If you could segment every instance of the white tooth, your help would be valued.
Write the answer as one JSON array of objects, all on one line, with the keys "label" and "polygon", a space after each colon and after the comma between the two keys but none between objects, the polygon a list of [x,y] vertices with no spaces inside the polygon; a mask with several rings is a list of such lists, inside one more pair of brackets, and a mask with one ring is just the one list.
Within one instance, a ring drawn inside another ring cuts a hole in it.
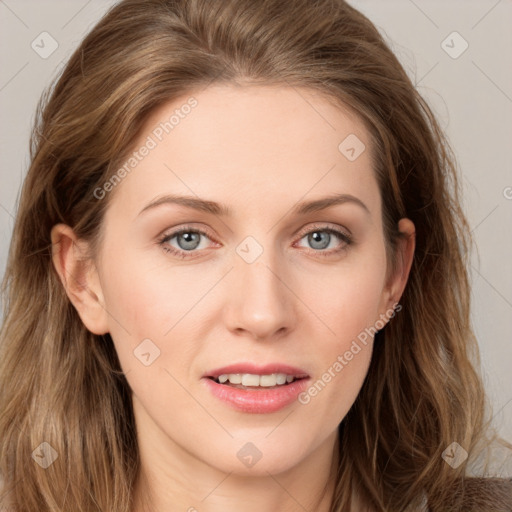
[{"label": "white tooth", "polygon": [[276,374],[276,384],[278,385],[282,385],[286,383],[286,374],[281,373],[277,373],[279,374]]},{"label": "white tooth", "polygon": [[260,386],[263,387],[272,387],[278,385],[283,385],[286,383],[290,383],[294,380],[294,376],[288,376],[283,373],[264,375],[248,374],[223,374],[218,376],[219,383],[224,383],[228,382],[232,384],[241,384],[245,386],[256,387]]},{"label": "white tooth", "polygon": [[233,384],[242,384],[242,374],[229,374],[228,377],[230,383]]},{"label": "white tooth", "polygon": [[260,386],[265,387],[269,387],[276,386],[277,382],[277,374],[272,374],[270,375],[261,375],[260,378]]},{"label": "white tooth", "polygon": [[242,377],[242,385],[247,386],[259,386],[260,382],[260,377],[259,375],[247,374],[243,374]]}]

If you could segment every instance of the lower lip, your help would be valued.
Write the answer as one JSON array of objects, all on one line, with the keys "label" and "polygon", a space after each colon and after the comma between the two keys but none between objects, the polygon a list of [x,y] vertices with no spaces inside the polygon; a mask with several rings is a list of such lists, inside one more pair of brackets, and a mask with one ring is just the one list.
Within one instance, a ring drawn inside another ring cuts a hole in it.
[{"label": "lower lip", "polygon": [[272,413],[280,410],[294,402],[299,394],[307,387],[308,378],[304,378],[283,386],[271,389],[259,388],[248,390],[241,389],[218,383],[209,378],[202,379],[212,394],[232,407],[242,412],[249,413]]}]

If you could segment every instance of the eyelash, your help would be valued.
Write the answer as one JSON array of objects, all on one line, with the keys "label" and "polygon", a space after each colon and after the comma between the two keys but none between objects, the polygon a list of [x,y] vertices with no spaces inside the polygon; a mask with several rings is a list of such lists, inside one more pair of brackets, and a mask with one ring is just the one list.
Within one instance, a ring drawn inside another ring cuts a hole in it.
[{"label": "eyelash", "polygon": [[[343,243],[341,247],[327,251],[310,249],[308,252],[312,252],[316,255],[322,257],[329,257],[342,252],[346,250],[353,242],[352,236],[345,232],[325,225],[318,225],[311,228],[300,235],[299,241],[308,235],[317,232],[322,232],[337,236]],[[185,233],[194,233],[202,235],[214,241],[214,237],[206,231],[198,228],[188,227],[186,226],[171,233],[162,235],[159,239],[158,243],[164,251],[182,259],[190,258],[189,254],[199,251],[187,251],[179,250],[168,245],[168,242],[175,237]]]}]

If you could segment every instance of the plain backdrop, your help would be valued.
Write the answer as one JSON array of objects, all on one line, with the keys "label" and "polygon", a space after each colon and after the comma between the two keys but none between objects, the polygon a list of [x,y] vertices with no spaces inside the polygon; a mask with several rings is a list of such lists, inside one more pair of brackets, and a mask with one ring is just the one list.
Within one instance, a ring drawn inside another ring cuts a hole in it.
[{"label": "plain backdrop", "polygon": [[[481,350],[483,374],[498,427],[505,438],[512,440],[512,128],[512,0],[350,0],[351,4],[367,15],[385,36],[420,92],[430,104],[448,135],[456,154],[463,178],[464,205],[479,252],[472,256],[472,317]],[[36,105],[41,93],[59,71],[85,34],[114,2],[93,0],[0,0],[0,156],[0,277],[4,271],[20,185],[28,167],[29,136]]]}]

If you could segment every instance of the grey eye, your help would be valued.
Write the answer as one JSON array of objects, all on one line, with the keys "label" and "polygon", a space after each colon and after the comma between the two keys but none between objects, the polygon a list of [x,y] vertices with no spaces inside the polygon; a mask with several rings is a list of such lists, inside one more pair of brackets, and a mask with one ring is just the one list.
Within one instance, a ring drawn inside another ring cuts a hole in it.
[{"label": "grey eye", "polygon": [[315,231],[307,235],[309,244],[310,243],[311,247],[315,249],[324,249],[328,247],[331,239],[331,234],[327,232],[323,231]]},{"label": "grey eye", "polygon": [[199,246],[201,235],[200,233],[189,231],[185,232],[179,233],[172,238],[176,238],[179,248],[183,250],[188,251],[195,249]]}]

